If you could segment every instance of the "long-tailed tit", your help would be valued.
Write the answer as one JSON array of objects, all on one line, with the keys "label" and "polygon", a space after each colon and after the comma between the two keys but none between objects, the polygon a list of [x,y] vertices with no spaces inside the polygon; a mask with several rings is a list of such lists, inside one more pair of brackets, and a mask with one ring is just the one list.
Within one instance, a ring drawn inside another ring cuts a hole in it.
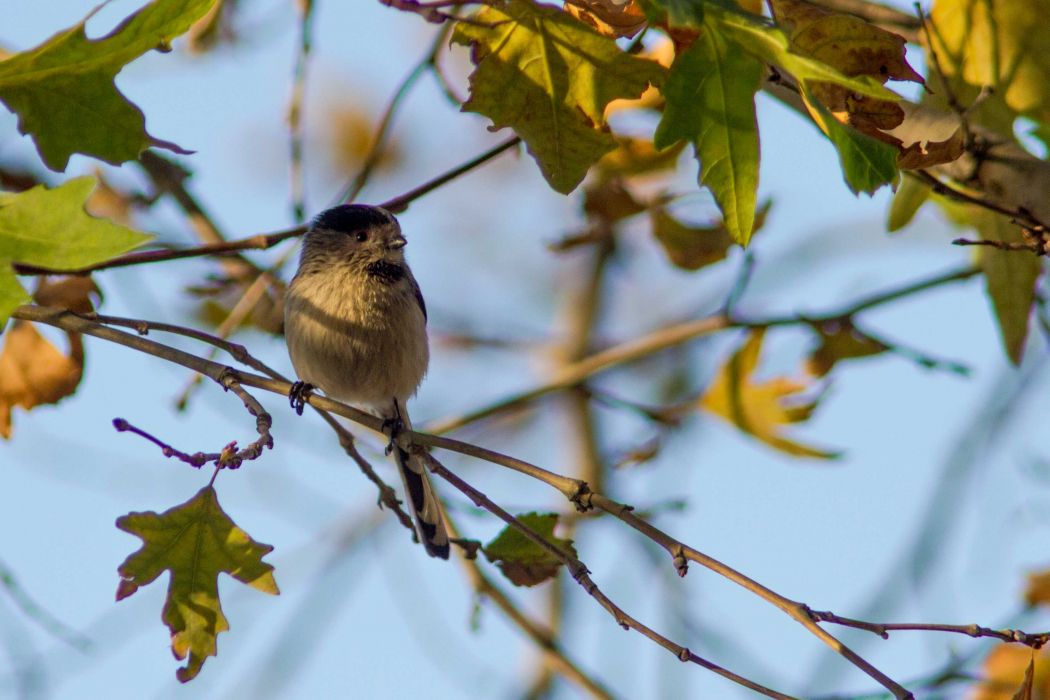
[{"label": "long-tailed tit", "polygon": [[[395,217],[382,208],[362,205],[341,205],[323,212],[313,220],[304,240],[298,271],[287,290],[285,310],[285,331],[290,358],[300,381],[290,396],[301,412],[304,390],[319,388],[329,397],[359,406],[389,422],[411,428],[405,402],[414,395],[427,369],[429,357],[424,299],[404,256],[405,239]],[[448,559],[449,541],[440,509],[423,463],[418,457],[409,454],[392,439],[391,444],[420,540],[430,556]]]}]

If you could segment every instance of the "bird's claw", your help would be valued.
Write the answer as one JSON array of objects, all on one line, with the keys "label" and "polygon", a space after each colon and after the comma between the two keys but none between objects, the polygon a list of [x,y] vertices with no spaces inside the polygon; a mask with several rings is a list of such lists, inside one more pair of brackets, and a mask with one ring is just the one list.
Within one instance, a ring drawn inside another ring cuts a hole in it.
[{"label": "bird's claw", "polygon": [[291,407],[296,411],[297,415],[302,415],[307,399],[313,392],[315,387],[308,383],[297,380],[292,386],[289,392],[289,399]]},{"label": "bird's claw", "polygon": [[382,432],[389,434],[389,441],[385,449],[385,455],[389,456],[393,451],[396,445],[396,440],[405,427],[398,402],[395,399],[394,406],[394,415],[383,420],[381,427]]}]

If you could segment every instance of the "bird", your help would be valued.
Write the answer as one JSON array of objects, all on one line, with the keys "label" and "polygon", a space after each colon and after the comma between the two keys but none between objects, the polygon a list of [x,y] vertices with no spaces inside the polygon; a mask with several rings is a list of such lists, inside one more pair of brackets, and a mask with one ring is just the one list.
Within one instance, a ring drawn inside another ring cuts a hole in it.
[{"label": "bird", "polygon": [[307,395],[318,388],[328,397],[351,404],[382,418],[392,437],[387,452],[393,452],[420,542],[431,557],[449,558],[449,538],[437,498],[421,458],[404,450],[395,438],[400,430],[412,428],[405,403],[415,394],[426,373],[429,360],[426,305],[419,286],[404,256],[406,241],[396,216],[381,207],[358,204],[344,204],[325,210],[313,219],[304,237],[298,268],[286,291],[284,323],[288,352],[298,379],[288,396],[300,415]]}]

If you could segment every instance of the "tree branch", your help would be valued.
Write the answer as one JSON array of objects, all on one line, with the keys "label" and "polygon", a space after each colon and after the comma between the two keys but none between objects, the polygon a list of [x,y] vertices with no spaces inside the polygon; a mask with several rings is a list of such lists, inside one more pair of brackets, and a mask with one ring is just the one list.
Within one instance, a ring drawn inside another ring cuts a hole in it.
[{"label": "tree branch", "polygon": [[549,381],[533,388],[460,416],[433,421],[425,427],[429,433],[448,433],[480,420],[520,407],[548,394],[576,385],[593,375],[636,360],[662,350],[723,330],[734,328],[765,328],[777,326],[809,325],[850,318],[862,312],[901,298],[947,284],[967,279],[979,273],[977,268],[967,267],[908,284],[861,300],[847,307],[816,316],[802,317],[796,315],[747,320],[728,316],[722,313],[665,327],[598,352],[578,362],[560,368]]}]

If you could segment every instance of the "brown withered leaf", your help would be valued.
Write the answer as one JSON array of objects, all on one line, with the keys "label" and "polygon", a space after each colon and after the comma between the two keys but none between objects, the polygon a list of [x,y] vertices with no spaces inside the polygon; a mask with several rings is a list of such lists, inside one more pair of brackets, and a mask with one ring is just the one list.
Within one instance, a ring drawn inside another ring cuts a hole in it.
[{"label": "brown withered leaf", "polygon": [[78,337],[75,344],[71,342],[70,354],[66,355],[41,335],[31,323],[16,320],[4,335],[4,343],[0,355],[0,436],[9,440],[12,434],[12,408],[19,406],[28,411],[39,405],[53,404],[74,392],[81,379],[83,368],[83,352]]},{"label": "brown withered leaf", "polygon": [[[670,214],[662,207],[655,207],[650,210],[650,218],[653,235],[662,246],[669,260],[678,267],[687,270],[694,271],[725,259],[729,249],[735,242],[724,225],[720,222],[707,226],[691,226],[681,222]],[[768,200],[757,209],[753,231],[757,232],[763,224],[771,204]]]},{"label": "brown withered leaf", "polygon": [[843,322],[836,324],[825,324],[815,328],[822,342],[808,358],[807,367],[812,374],[819,377],[826,376],[838,361],[871,356],[887,351],[886,345],[860,332],[851,323]]},{"label": "brown withered leaf", "polygon": [[591,219],[598,219],[606,223],[614,223],[623,219],[628,218],[645,210],[646,205],[638,201],[630,191],[622,179],[614,178],[588,185],[585,189],[582,206],[585,213]]},{"label": "brown withered leaf", "polygon": [[903,102],[900,106],[904,113],[904,119],[899,125],[886,131],[886,135],[894,139],[901,150],[897,164],[903,169],[920,169],[954,161],[960,157],[964,150],[965,138],[960,117],[956,113],[938,109],[930,105],[917,105]]},{"label": "brown withered leaf", "polygon": [[605,36],[616,38],[635,36],[646,24],[646,16],[635,0],[629,0],[625,3],[617,3],[612,0],[567,0],[564,7],[567,12]]},{"label": "brown withered leaf", "polygon": [[36,303],[42,306],[56,307],[79,313],[88,313],[94,310],[95,305],[92,299],[93,295],[101,298],[101,291],[90,276],[69,276],[54,278],[44,278],[39,285],[33,296]]},{"label": "brown withered leaf", "polygon": [[[13,432],[12,411],[16,405],[28,411],[39,405],[53,404],[75,392],[82,376],[84,360],[83,346],[79,334],[68,334],[69,352],[64,354],[38,332],[32,324],[16,320],[2,336],[4,346],[0,350],[0,437],[9,440]],[[42,306],[63,308],[76,312],[85,313],[93,310],[92,296],[101,294],[91,277],[42,278],[33,299]]]},{"label": "brown withered leaf", "polygon": [[[907,62],[905,55],[906,40],[900,36],[882,29],[856,16],[834,12],[801,0],[771,0],[778,23],[787,29],[792,48],[795,52],[811,57],[838,69],[847,76],[869,76],[884,84],[890,79],[916,82],[925,85],[925,81]],[[898,103],[858,95],[842,86],[824,82],[811,82],[809,86],[811,93],[834,114],[839,121],[849,124],[868,135],[890,143],[882,131],[894,128],[904,120],[904,111]]]}]

